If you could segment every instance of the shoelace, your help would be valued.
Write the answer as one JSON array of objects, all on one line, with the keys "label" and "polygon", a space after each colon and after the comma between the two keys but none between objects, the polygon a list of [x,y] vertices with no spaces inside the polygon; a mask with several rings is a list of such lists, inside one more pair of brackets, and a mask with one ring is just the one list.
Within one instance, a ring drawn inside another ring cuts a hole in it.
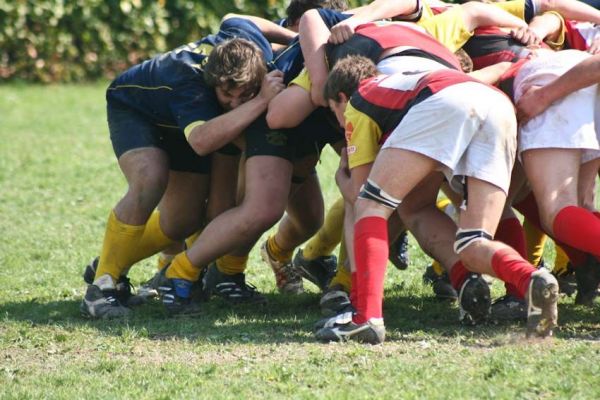
[{"label": "shoelace", "polygon": [[102,292],[106,301],[112,306],[120,306],[120,303],[116,297],[116,290],[104,290]]},{"label": "shoelace", "polygon": [[117,291],[124,292],[128,295],[126,296],[131,296],[132,294],[135,290],[135,286],[132,284],[130,279],[126,276],[121,276],[118,281],[117,284]]},{"label": "shoelace", "polygon": [[292,263],[286,263],[286,264],[282,266],[281,270],[285,273],[285,277],[286,276],[288,281],[293,281],[301,279],[301,275],[300,274],[293,265]]}]

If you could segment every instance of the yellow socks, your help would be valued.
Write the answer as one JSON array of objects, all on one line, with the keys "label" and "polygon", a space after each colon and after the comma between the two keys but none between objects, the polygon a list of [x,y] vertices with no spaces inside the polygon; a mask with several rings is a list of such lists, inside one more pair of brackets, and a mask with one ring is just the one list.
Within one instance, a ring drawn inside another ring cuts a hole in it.
[{"label": "yellow socks", "polygon": [[277,261],[285,263],[291,260],[293,254],[293,250],[286,250],[281,248],[276,241],[274,235],[268,238],[266,246],[268,252],[271,257]]},{"label": "yellow socks", "polygon": [[308,260],[313,260],[322,256],[327,256],[331,254],[340,241],[343,230],[344,208],[344,200],[340,197],[330,208],[327,213],[324,223],[320,230],[308,241],[303,251],[303,257]]},{"label": "yellow socks", "polygon": [[339,253],[337,267],[335,276],[332,279],[329,285],[330,288],[338,285],[342,287],[345,292],[350,293],[351,285],[351,274],[349,270],[345,266],[347,258],[346,248],[345,244],[345,240],[342,235]]},{"label": "yellow socks", "polygon": [[526,219],[525,219],[523,223],[523,227],[525,235],[526,240],[528,260],[531,264],[535,266],[539,265],[543,255],[544,247],[547,237],[543,232],[538,229]]},{"label": "yellow socks", "polygon": [[567,274],[569,271],[567,267],[569,260],[569,258],[561,247],[555,244],[556,255],[554,267],[552,271],[555,275],[559,276]]},{"label": "yellow socks", "polygon": [[138,244],[131,252],[131,256],[130,265],[153,255],[159,252],[174,243],[177,242],[166,236],[161,227],[160,226],[160,213],[156,211],[151,214],[151,215],[145,226],[143,234]]},{"label": "yellow socks", "polygon": [[160,253],[158,259],[157,264],[157,268],[159,272],[163,269],[174,259],[175,255],[173,254]]},{"label": "yellow socks", "polygon": [[185,252],[182,252],[175,257],[166,271],[165,276],[170,279],[182,279],[193,282],[197,281],[199,279],[202,268],[198,268],[193,265],[190,261]]},{"label": "yellow socks", "polygon": [[145,225],[129,225],[119,221],[113,209],[109,216],[106,228],[104,240],[96,274],[96,279],[104,275],[108,274],[116,281],[124,271],[125,271],[131,266],[132,253],[136,249],[145,229]]},{"label": "yellow socks", "polygon": [[433,260],[432,264],[432,268],[434,272],[437,276],[442,276],[446,272],[439,262],[437,260]]},{"label": "yellow socks", "polygon": [[249,256],[240,256],[226,255],[217,259],[216,264],[218,270],[222,273],[228,275],[232,275],[240,273],[244,273],[245,269],[246,269]]},{"label": "yellow socks", "polygon": [[200,229],[195,233],[188,237],[185,241],[186,248],[190,248],[198,237],[199,237],[203,229]]}]

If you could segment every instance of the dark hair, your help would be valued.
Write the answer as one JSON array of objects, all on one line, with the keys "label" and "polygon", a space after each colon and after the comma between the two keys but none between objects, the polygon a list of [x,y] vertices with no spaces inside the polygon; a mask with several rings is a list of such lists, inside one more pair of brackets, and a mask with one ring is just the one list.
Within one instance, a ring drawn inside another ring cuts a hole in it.
[{"label": "dark hair", "polygon": [[294,25],[307,10],[318,8],[326,8],[338,11],[345,11],[349,8],[346,0],[291,0],[286,10],[287,22],[288,26]]},{"label": "dark hair", "polygon": [[247,87],[249,91],[256,93],[260,88],[263,79],[267,71],[266,64],[263,58],[262,52],[257,45],[248,40],[240,38],[234,38],[225,41],[219,44],[212,50],[204,67],[204,78],[206,83],[212,87],[222,87],[226,89],[230,89],[242,87]]},{"label": "dark hair", "polygon": [[324,96],[325,100],[332,100],[336,102],[340,102],[339,93],[343,93],[349,98],[358,88],[360,81],[370,77],[375,77],[378,73],[376,66],[371,60],[363,56],[353,55],[342,58],[338,61],[330,73],[324,87]]}]

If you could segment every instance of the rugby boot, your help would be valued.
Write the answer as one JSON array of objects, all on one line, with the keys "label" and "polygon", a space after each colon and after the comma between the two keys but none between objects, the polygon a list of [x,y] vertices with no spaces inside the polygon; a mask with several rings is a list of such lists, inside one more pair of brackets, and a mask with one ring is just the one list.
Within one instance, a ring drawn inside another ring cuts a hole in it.
[{"label": "rugby boot", "polygon": [[302,277],[294,267],[292,261],[282,262],[275,260],[269,253],[267,247],[267,242],[265,241],[261,247],[261,255],[263,260],[270,265],[271,268],[275,275],[276,283],[278,289],[281,293],[296,294],[300,294],[304,291],[303,286]]},{"label": "rugby boot", "polygon": [[559,295],[559,287],[556,278],[549,272],[545,270],[539,270],[532,274],[530,283],[526,294],[527,306],[527,336],[547,337],[553,335],[553,330],[557,325],[558,314],[557,307],[557,303]]},{"label": "rugby boot", "polygon": [[408,235],[408,231],[403,231],[394,242],[391,243],[389,249],[389,259],[396,268],[400,270],[404,270],[408,268],[409,263],[408,246],[409,248]]},{"label": "rugby boot", "polygon": [[116,295],[117,293],[116,286],[111,276],[107,274],[97,279],[93,284],[88,285],[85,295],[80,306],[81,313],[85,316],[96,319],[107,319],[127,317],[131,311],[130,309],[121,304]]},{"label": "rugby boot", "polygon": [[171,278],[166,277],[167,267],[160,271],[157,280],[157,286],[161,301],[166,311],[167,315],[172,316],[192,316],[197,315],[202,311],[197,301],[193,301],[192,295],[193,293],[194,282],[183,279]]},{"label": "rugby boot", "polygon": [[494,301],[491,306],[491,319],[498,321],[525,321],[527,318],[527,307],[525,299],[520,299],[515,296],[507,294],[499,298]]},{"label": "rugby boot", "polygon": [[598,294],[598,286],[600,283],[600,264],[593,255],[588,255],[586,262],[583,264],[578,266],[574,269],[577,286],[577,293],[575,299],[575,304],[578,304],[588,306],[592,306],[594,301]]},{"label": "rugby boot", "polygon": [[317,258],[313,260],[307,260],[303,255],[303,251],[301,248],[296,254],[293,260],[293,266],[302,278],[306,279],[316,285],[320,290],[324,291],[328,288],[329,283],[335,274],[337,266],[337,258],[335,255],[323,256]]},{"label": "rugby boot", "polygon": [[222,273],[217,267],[215,263],[211,263],[208,268],[203,280],[203,290],[207,296],[215,295],[223,299],[232,304],[251,304],[264,305],[268,302],[263,295],[257,291],[256,287],[246,282],[244,273],[238,273],[231,275]]},{"label": "rugby boot", "polygon": [[436,274],[434,270],[432,265],[430,264],[426,269],[422,277],[423,283],[431,286],[435,295],[437,299],[443,300],[456,301],[458,297],[456,290],[451,285],[448,274],[445,272],[441,275]]},{"label": "rugby boot", "polygon": [[364,323],[358,324],[354,323],[351,317],[340,318],[330,326],[326,326],[317,331],[315,336],[319,341],[326,342],[336,342],[355,341],[374,345],[383,343],[385,339],[385,327],[382,319],[378,318],[373,318]]},{"label": "rugby boot", "polygon": [[460,290],[458,299],[459,305],[459,319],[462,324],[467,325],[475,325],[483,322],[487,320],[490,314],[491,302],[491,298],[489,286],[485,280],[478,274],[472,273],[464,282]]}]

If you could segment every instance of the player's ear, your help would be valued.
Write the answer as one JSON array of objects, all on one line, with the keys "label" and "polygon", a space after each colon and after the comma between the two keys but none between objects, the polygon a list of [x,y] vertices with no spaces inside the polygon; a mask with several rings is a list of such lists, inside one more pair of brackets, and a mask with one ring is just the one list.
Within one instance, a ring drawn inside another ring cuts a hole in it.
[{"label": "player's ear", "polygon": [[346,96],[346,94],[342,92],[338,92],[338,95],[339,103],[344,103],[349,101],[348,96]]}]

